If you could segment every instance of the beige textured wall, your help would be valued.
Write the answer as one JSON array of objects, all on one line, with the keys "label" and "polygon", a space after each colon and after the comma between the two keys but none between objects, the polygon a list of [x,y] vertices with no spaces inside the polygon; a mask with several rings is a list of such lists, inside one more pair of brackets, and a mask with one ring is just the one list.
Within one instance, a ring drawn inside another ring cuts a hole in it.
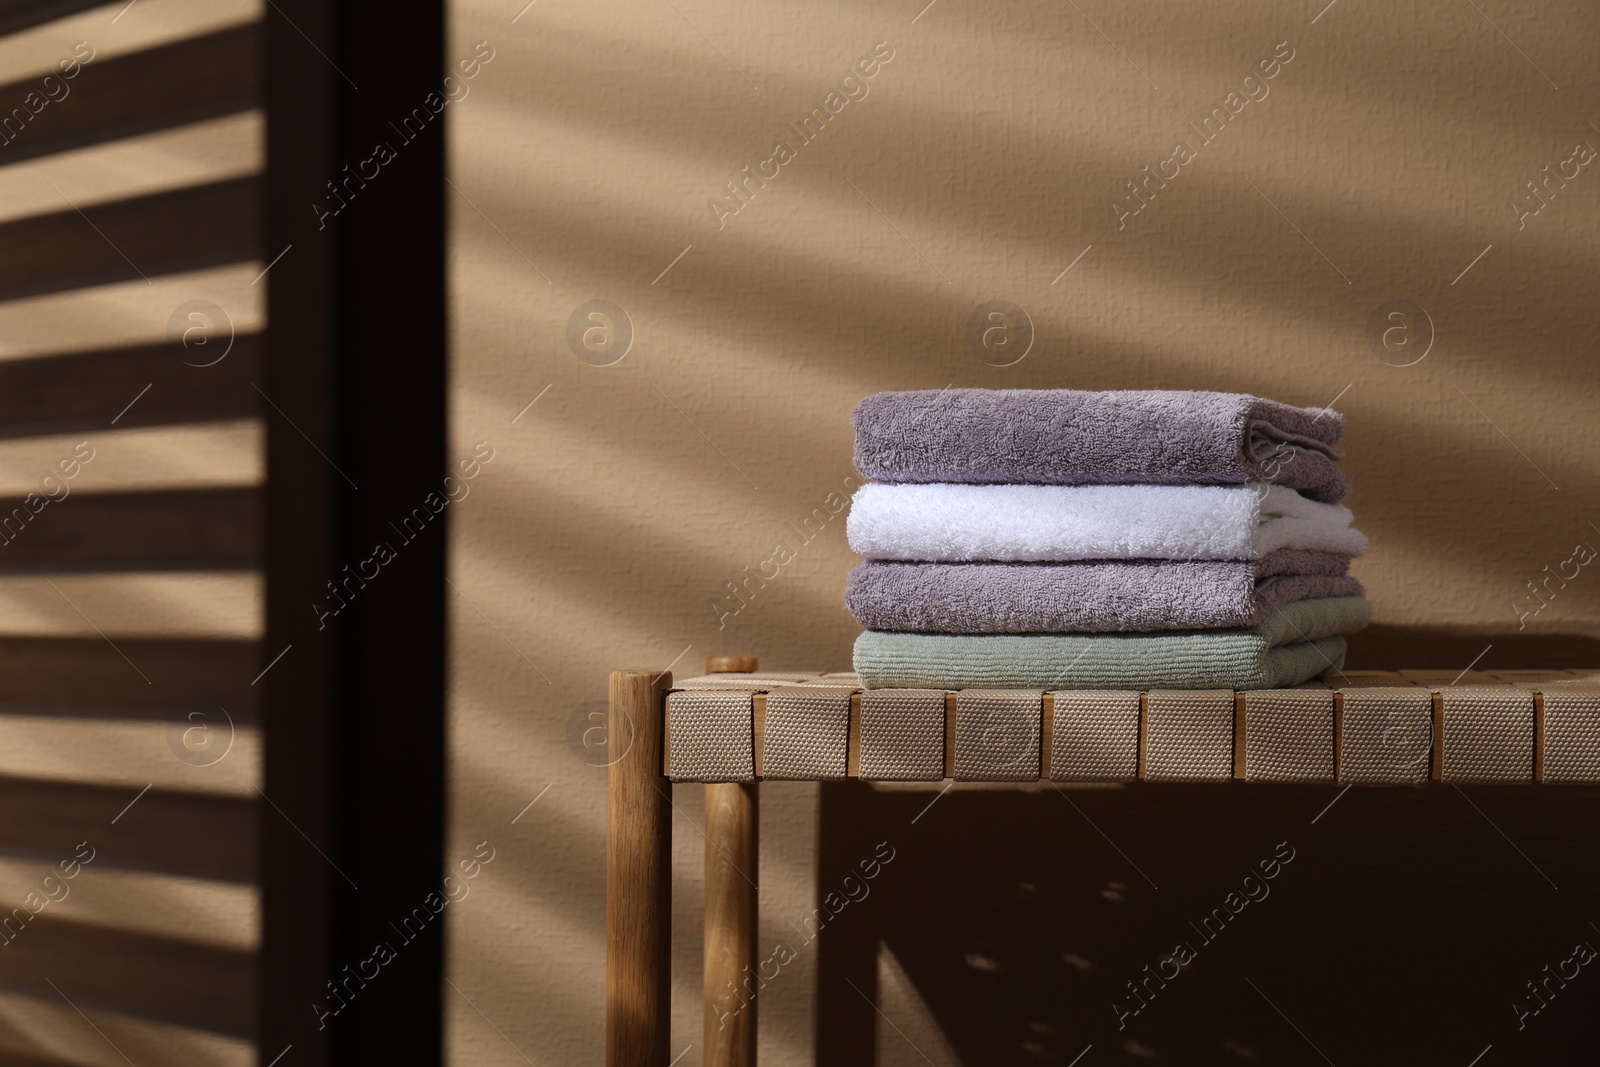
[{"label": "beige textured wall", "polygon": [[[756,653],[769,668],[843,668],[855,630],[839,596],[850,561],[840,518],[802,547],[787,532],[851,475],[849,410],[873,390],[957,386],[1234,389],[1346,412],[1353,507],[1374,548],[1358,567],[1384,625],[1515,631],[1524,581],[1586,539],[1600,546],[1593,354],[1600,172],[1590,164],[1523,219],[1509,204],[1544,168],[1600,147],[1592,4],[1372,3],[1075,4],[764,4],[690,0],[508,3],[462,0],[452,8],[452,57],[487,39],[495,55],[452,111],[455,450],[487,439],[497,455],[454,518],[453,822],[456,843],[505,842],[481,900],[452,915],[450,1047],[456,1064],[599,1062],[603,1008],[603,775],[569,747],[570,726],[602,697],[609,667],[697,663],[708,652]],[[766,787],[763,832],[764,942],[808,905],[817,794],[810,787]],[[698,1064],[697,789],[679,788],[678,1050]],[[810,1062],[810,956],[762,1002],[764,1063]],[[975,309],[994,299],[1024,308],[1036,335],[1020,363],[991,367],[964,337]],[[569,315],[596,298],[625,308],[634,338],[620,362],[581,361],[565,340]],[[1600,580],[1585,572],[1527,624],[1527,632],[1600,635]],[[786,132],[882,41],[893,55],[808,145]],[[782,540],[797,554],[739,615],[717,622],[723,582],[769,558]],[[736,213],[707,207],[729,180],[773,157],[776,138],[796,152]],[[1369,318],[1392,300],[1418,304],[1431,320],[1380,359]],[[1181,139],[1194,155],[1136,216],[1123,185],[1168,160]],[[1208,145],[1189,129],[1233,91],[1256,94]],[[911,1028],[932,1025],[890,958],[884,987]],[[1285,58],[1265,83],[1245,78],[1274,53]]]}]

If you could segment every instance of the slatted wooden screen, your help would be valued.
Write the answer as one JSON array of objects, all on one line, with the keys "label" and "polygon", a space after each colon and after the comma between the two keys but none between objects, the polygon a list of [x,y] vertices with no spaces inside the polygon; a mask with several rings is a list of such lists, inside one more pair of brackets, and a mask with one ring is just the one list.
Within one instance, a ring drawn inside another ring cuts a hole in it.
[{"label": "slatted wooden screen", "polygon": [[[144,792],[89,776],[0,774],[0,856],[39,862],[41,874],[89,840],[95,872],[178,877],[184,886],[226,886],[242,902],[258,890],[262,936],[256,949],[84,919],[69,902],[41,911],[21,937],[4,938],[5,899],[0,909],[0,999],[18,997],[59,1021],[60,1031],[9,1032],[0,1005],[0,1065],[150,1062],[320,1064],[441,1062],[442,921],[404,950],[354,1009],[319,1018],[314,1005],[333,1006],[329,986],[440,884],[444,833],[444,529],[412,547],[334,627],[319,626],[310,603],[445,474],[444,121],[437,122],[333,228],[320,226],[311,208],[344,164],[367,156],[386,118],[407,113],[444,75],[443,5],[284,0],[263,5],[253,20],[98,59],[72,81],[70,97],[44,111],[0,151],[0,170],[255,111],[265,113],[265,170],[155,192],[70,205],[0,222],[0,307],[41,296],[75,300],[97,288],[217,269],[257,270],[268,327],[238,332],[225,359],[200,367],[159,330],[169,307],[142,310],[135,344],[0,359],[0,444],[57,435],[95,436],[245,421],[265,438],[264,484],[71,492],[0,548],[0,577],[256,574],[266,597],[256,638],[104,631],[85,613],[82,634],[0,632],[0,748],[11,724],[50,719],[68,729],[168,728],[193,707],[225,709],[240,737],[259,736],[260,782],[247,793],[155,786]],[[91,15],[109,40],[131,5],[61,0],[0,0],[0,38]],[[157,1058],[130,1057],[111,1037],[149,1024]],[[0,71],[0,119],[39,82]],[[0,498],[0,525],[27,502]]]},{"label": "slatted wooden screen", "polygon": [[[155,1034],[191,1031],[221,1039],[212,1050],[246,1049],[255,1031],[255,959],[240,947],[84,919],[69,895],[35,913],[25,899],[0,900],[0,913],[14,918],[0,951],[0,993],[34,999],[45,1019],[72,1008],[121,1036],[129,1019],[153,1025]],[[109,871],[180,877],[195,884],[253,885],[257,880],[257,801],[234,793],[156,786],[144,793],[120,784],[19,774],[0,776],[0,854],[36,863],[42,879],[86,841],[94,859],[74,880],[80,890]],[[173,723],[190,708],[225,709],[242,735],[259,724],[259,643],[250,640],[101,633],[86,614],[83,636],[8,634],[0,637],[0,746],[10,723],[53,719],[112,729],[118,722]],[[249,264],[259,259],[260,178],[249,177],[60,209],[0,223],[0,304],[210,268]],[[89,351],[62,351],[0,362],[0,439],[79,435],[113,451],[119,431],[259,418],[260,338],[246,333],[219,365],[197,369],[167,340]],[[260,564],[260,487],[71,492],[26,521],[27,529],[0,547],[0,576],[252,570]],[[0,151],[0,168],[249,111],[260,106],[260,30],[244,25],[97,61],[72,78],[69,96],[41,112]],[[96,1063],[63,1052],[102,1039],[84,1025],[83,1033],[0,1034],[0,1063]],[[17,3],[0,3],[0,33],[16,34],[99,6],[81,2]],[[0,85],[0,108],[7,113],[41,85],[38,74]],[[0,499],[0,518],[31,513],[26,498]]]}]

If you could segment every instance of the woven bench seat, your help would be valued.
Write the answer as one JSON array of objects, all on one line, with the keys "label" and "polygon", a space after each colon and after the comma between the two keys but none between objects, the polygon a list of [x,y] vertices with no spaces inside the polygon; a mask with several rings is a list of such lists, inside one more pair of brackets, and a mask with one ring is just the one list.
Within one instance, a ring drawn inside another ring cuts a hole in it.
[{"label": "woven bench seat", "polygon": [[722,782],[846,779],[889,781],[1227,781],[1418,786],[1430,781],[1461,783],[1600,782],[1600,670],[1461,672],[1419,670],[1394,672],[1354,671],[1289,689],[1180,691],[863,690],[855,674],[812,672],[717,673],[677,681],[667,694],[663,772],[675,781]]},{"label": "woven bench seat", "polygon": [[675,783],[703,783],[705,890],[703,1002],[705,1062],[723,1067],[750,1067],[756,1058],[756,1001],[729,1013],[725,995],[759,970],[760,782],[769,780],[972,781],[1037,787],[1039,782],[1273,782],[1330,785],[1600,783],[1600,670],[1343,672],[1321,681],[1279,690],[1091,691],[864,689],[850,672],[762,672],[754,656],[712,656],[703,676],[674,680],[668,670],[636,669],[613,671],[607,737],[629,739],[607,769],[607,1062],[631,1067],[670,1062],[673,976],[670,957]]}]

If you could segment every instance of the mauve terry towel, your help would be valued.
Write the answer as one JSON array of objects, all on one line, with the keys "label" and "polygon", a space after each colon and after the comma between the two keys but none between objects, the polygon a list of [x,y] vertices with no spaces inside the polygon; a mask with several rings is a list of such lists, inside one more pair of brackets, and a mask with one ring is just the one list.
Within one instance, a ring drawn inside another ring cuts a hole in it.
[{"label": "mauve terry towel", "polygon": [[1346,641],[1339,635],[1361,629],[1371,616],[1365,599],[1348,597],[1298,601],[1284,606],[1253,628],[1132,634],[1002,634],[956,635],[863,631],[854,647],[854,666],[864,688],[1001,689],[1260,689],[1293,686],[1342,667]]},{"label": "mauve terry towel", "polygon": [[1345,576],[1350,558],[1330,553],[1284,550],[1255,561],[1092,561],[1061,563],[953,563],[865,562],[850,573],[845,603],[857,620],[869,630],[961,634],[997,633],[1124,632],[1213,629],[1256,625],[1284,603],[1313,598],[1364,596],[1358,580]]},{"label": "mauve terry towel", "polygon": [[1345,419],[1335,411],[1298,408],[1247,395],[1211,392],[946,389],[942,391],[885,392],[866,397],[854,410],[855,465],[862,474],[877,481],[908,483],[945,482],[993,484],[1237,484],[1260,480],[1293,488],[1314,499],[1336,502],[1348,495],[1349,481],[1334,462],[1343,456],[1333,447],[1344,433]]}]

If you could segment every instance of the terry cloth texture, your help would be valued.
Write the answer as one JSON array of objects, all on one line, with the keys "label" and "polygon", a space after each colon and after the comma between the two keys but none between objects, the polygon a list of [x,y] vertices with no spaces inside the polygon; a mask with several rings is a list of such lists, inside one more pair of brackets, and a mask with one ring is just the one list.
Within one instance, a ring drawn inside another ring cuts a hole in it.
[{"label": "terry cloth texture", "polygon": [[854,413],[856,468],[869,479],[899,483],[1235,485],[1258,479],[1297,489],[1316,500],[1339,502],[1348,494],[1350,482],[1334,463],[1343,456],[1333,447],[1344,433],[1345,419],[1333,410],[1298,408],[1246,395],[1209,392],[950,389],[880,393],[861,400]]},{"label": "terry cloth texture", "polygon": [[1257,561],[1171,561],[1031,563],[956,563],[868,562],[856,566],[849,577],[845,604],[866,629],[957,634],[1146,631],[1247,627],[1259,623],[1283,604],[1306,599],[1365,595],[1360,582],[1344,575],[1349,558],[1328,553],[1282,550]]},{"label": "terry cloth texture", "polygon": [[1112,559],[1251,560],[1281,549],[1317,550],[1353,557],[1366,552],[1367,538],[1351,527],[1352,513],[1341,505],[1315,502],[1290,489],[1258,483],[1240,487],[1123,485],[1083,486],[926,484],[894,485],[872,483],[856,491],[846,525],[851,549],[869,559],[948,562],[969,561],[1045,562]]},{"label": "terry cloth texture", "polygon": [[1260,689],[1293,686],[1342,666],[1346,643],[1339,635],[1360,629],[1370,618],[1370,607],[1363,598],[1346,597],[1298,601],[1284,606],[1257,626],[1245,629],[1127,634],[946,635],[866,631],[855,641],[854,664],[864,688],[1159,689]]}]

